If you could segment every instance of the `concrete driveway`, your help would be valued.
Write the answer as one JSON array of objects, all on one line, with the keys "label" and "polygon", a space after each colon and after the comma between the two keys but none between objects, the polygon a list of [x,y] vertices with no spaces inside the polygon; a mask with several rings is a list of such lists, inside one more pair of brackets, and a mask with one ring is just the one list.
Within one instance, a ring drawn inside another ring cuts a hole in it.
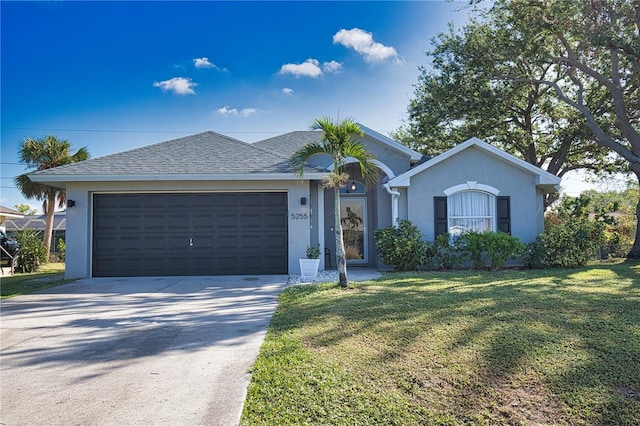
[{"label": "concrete driveway", "polygon": [[286,285],[287,276],[218,277],[91,278],[36,293],[1,301],[0,342],[0,424],[5,425],[136,425],[170,424],[175,425],[233,425],[238,423],[250,376],[249,370],[257,355],[276,304],[276,298]]}]

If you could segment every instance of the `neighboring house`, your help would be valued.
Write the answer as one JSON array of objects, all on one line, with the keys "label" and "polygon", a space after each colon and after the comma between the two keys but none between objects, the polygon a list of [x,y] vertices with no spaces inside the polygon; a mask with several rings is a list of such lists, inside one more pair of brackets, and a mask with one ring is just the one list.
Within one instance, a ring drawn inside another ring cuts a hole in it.
[{"label": "neighboring house", "polygon": [[[262,274],[299,274],[298,258],[304,256],[307,245],[319,244],[329,252],[321,257],[321,267],[335,266],[333,191],[324,189],[321,182],[333,165],[328,157],[319,156],[311,158],[302,179],[293,173],[289,163],[290,156],[303,145],[321,140],[320,131],[293,132],[250,144],[211,131],[30,174],[31,180],[65,188],[67,193],[67,277],[110,276]],[[413,220],[430,240],[442,232],[460,232],[465,229],[504,230],[528,243],[543,231],[543,197],[561,183],[559,178],[476,139],[472,139],[439,156],[426,160],[418,153],[362,125],[365,134],[362,141],[376,157],[375,163],[380,171],[377,184],[372,188],[364,188],[357,165],[348,163],[346,167],[352,178],[341,191],[343,231],[350,265],[381,266],[375,252],[372,230],[391,225],[399,218]]]},{"label": "neighboring house", "polygon": [[6,221],[9,219],[20,218],[24,216],[22,213],[16,210],[2,206],[0,206],[0,230],[6,233]]},{"label": "neighboring house", "polygon": [[[27,229],[44,233],[46,219],[45,215],[25,215],[18,218],[6,219],[6,233],[9,235],[13,235],[18,231]],[[51,252],[57,252],[60,241],[60,239],[65,240],[66,236],[66,211],[54,212],[54,218],[52,238]]]}]

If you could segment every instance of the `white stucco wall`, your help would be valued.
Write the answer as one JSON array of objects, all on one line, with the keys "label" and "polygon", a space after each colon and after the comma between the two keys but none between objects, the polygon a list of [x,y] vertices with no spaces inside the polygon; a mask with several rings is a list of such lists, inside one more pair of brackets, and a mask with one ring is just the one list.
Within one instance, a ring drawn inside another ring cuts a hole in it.
[{"label": "white stucco wall", "polygon": [[[91,277],[92,223],[92,197],[94,193],[183,192],[258,191],[284,191],[288,193],[288,252],[289,274],[299,274],[299,258],[305,256],[305,251],[311,240],[311,217],[310,206],[311,194],[309,181],[291,180],[293,181],[212,181],[102,182],[67,183],[67,199],[76,201],[76,206],[67,209],[66,247],[66,268],[65,277],[70,278]],[[307,198],[307,205],[301,205],[301,197]],[[292,215],[292,213],[306,213],[306,218],[299,218],[305,215]],[[323,209],[318,209],[317,214],[322,214]]]}]

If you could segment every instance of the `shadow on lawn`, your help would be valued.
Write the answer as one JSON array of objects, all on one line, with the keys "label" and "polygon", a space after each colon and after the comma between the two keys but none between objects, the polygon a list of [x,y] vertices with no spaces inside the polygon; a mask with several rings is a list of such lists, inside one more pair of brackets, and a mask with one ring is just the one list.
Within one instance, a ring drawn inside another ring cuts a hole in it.
[{"label": "shadow on lawn", "polygon": [[275,319],[271,326],[278,330],[310,327],[304,338],[309,347],[335,347],[357,339],[369,342],[358,348],[390,371],[422,385],[409,389],[428,399],[429,386],[435,379],[462,412],[454,414],[462,421],[484,420],[505,422],[544,423],[631,424],[640,421],[640,337],[637,332],[640,327],[640,294],[637,290],[640,276],[640,262],[629,262],[616,265],[599,265],[588,268],[538,271],[504,271],[496,273],[469,271],[409,274],[389,274],[376,282],[359,285],[353,291],[306,299],[304,295],[317,291],[312,288],[294,290],[299,301],[290,305],[283,320]]}]

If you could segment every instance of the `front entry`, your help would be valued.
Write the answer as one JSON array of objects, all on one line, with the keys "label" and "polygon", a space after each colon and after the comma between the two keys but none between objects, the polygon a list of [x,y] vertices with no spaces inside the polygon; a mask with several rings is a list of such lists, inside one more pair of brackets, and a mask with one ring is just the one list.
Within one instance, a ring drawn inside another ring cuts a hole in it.
[{"label": "front entry", "polygon": [[366,264],[368,260],[367,218],[366,209],[366,198],[345,197],[341,197],[341,225],[342,225],[346,259],[348,264]]}]

